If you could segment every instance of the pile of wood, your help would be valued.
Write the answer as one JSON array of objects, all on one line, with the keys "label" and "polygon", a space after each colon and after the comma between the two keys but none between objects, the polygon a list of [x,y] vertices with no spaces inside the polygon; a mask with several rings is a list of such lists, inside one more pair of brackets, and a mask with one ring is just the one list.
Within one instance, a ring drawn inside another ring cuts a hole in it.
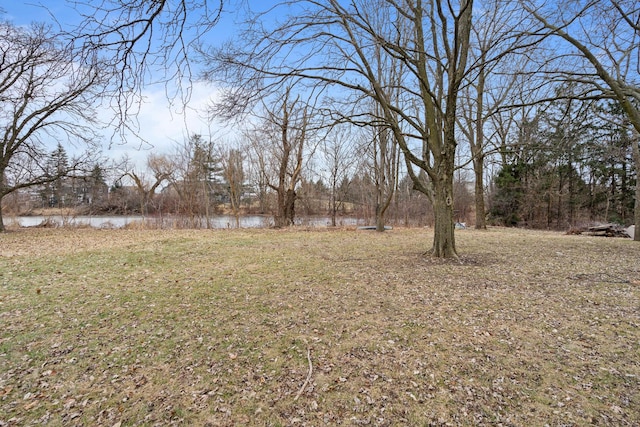
[{"label": "pile of wood", "polygon": [[634,227],[625,228],[617,224],[608,223],[610,224],[604,224],[588,227],[572,227],[565,233],[569,235],[580,235],[584,233],[592,236],[613,237],[633,238],[632,231]]},{"label": "pile of wood", "polygon": [[601,224],[603,225],[593,226],[588,228],[588,234],[593,236],[614,237],[622,237],[629,238],[630,236],[625,228],[617,224]]}]

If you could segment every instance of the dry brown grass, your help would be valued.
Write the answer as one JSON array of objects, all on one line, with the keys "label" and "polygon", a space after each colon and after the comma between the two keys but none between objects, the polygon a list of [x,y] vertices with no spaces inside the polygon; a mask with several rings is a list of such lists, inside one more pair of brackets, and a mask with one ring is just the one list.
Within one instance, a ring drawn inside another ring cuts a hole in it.
[{"label": "dry brown grass", "polygon": [[96,230],[39,230],[19,231],[0,235],[0,426],[29,425],[261,425],[640,425],[640,245],[629,240],[500,229],[479,232],[467,230],[456,233],[462,263],[436,261],[420,255],[429,247],[431,232],[423,229],[395,230],[391,232],[235,230],[230,231]]}]

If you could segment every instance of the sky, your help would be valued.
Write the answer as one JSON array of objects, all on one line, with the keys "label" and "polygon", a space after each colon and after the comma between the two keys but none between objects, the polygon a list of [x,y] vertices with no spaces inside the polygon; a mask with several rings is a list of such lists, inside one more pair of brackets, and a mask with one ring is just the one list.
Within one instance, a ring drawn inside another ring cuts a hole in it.
[{"label": "sky", "polygon": [[[215,139],[234,139],[235,135],[233,129],[224,128],[222,124],[209,122],[204,111],[215,95],[215,88],[203,83],[196,83],[193,88],[193,94],[186,110],[182,108],[181,102],[176,102],[172,107],[166,96],[165,87],[161,84],[146,87],[142,89],[143,99],[138,117],[140,139],[130,134],[125,144],[120,141],[112,141],[110,137],[113,132],[106,131],[103,143],[103,154],[112,159],[119,160],[125,155],[133,161],[138,168],[143,168],[148,154],[171,154],[175,149],[176,143],[182,142],[190,135],[196,133],[206,136],[212,134]],[[72,23],[76,14],[64,0],[0,0],[0,9],[6,13],[0,17],[19,26],[37,22],[52,23],[51,13],[62,25]],[[229,36],[229,28],[219,32]],[[108,115],[106,111],[100,115],[108,120]],[[41,5],[46,4],[46,9]]]}]

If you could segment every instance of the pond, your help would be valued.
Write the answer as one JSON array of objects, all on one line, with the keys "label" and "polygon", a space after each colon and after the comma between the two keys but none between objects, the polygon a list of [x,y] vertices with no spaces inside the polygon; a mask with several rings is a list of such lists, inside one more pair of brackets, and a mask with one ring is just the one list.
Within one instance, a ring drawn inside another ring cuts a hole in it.
[{"label": "pond", "polygon": [[[88,226],[94,228],[121,228],[145,221],[152,227],[165,228],[187,228],[188,224],[193,224],[193,219],[177,216],[152,217],[134,216],[74,216],[52,215],[50,216],[30,216],[4,217],[5,226],[19,225],[21,227],[34,227],[49,223],[54,226]],[[217,229],[236,228],[236,217],[229,215],[218,215],[209,217],[208,222],[206,218],[197,219],[203,228],[213,228]],[[273,226],[272,216],[248,215],[239,217],[239,228],[264,228]],[[325,227],[331,225],[330,217],[310,217],[296,219],[296,225],[305,225],[315,227]],[[354,218],[338,218],[336,223],[340,226],[350,226],[363,225],[365,221]]]}]

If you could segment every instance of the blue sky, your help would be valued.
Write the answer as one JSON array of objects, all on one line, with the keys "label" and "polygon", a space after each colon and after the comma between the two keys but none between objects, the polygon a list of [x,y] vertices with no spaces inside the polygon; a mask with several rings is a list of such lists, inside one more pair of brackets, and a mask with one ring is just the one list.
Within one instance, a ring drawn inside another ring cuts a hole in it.
[{"label": "blue sky", "polygon": [[[214,138],[224,140],[235,139],[235,133],[229,129],[221,129],[221,124],[211,124],[205,119],[203,110],[215,95],[215,88],[203,83],[196,83],[188,108],[185,113],[180,102],[171,106],[166,97],[164,85],[154,85],[143,89],[144,100],[138,119],[140,126],[139,133],[146,143],[132,136],[128,137],[126,144],[112,143],[107,139],[112,133],[106,132],[103,146],[104,154],[112,159],[118,159],[126,154],[141,168],[149,152],[156,154],[171,154],[177,142],[182,142],[189,135],[195,133],[203,135],[213,134]],[[77,14],[65,0],[0,0],[0,7],[5,13],[2,18],[20,26],[36,22],[54,23],[52,16],[63,25],[71,25],[78,19]],[[229,24],[223,22],[224,30],[216,28],[216,35],[222,34],[225,38],[231,34],[232,28]],[[105,110],[104,119],[108,118]]]},{"label": "blue sky", "polygon": [[[43,3],[36,0],[3,0],[0,4],[2,9],[6,12],[4,18],[18,25],[28,24],[31,22],[48,22],[52,19],[49,13],[42,5]],[[70,12],[69,8],[64,1],[58,0],[49,0],[44,3],[49,10],[62,22],[69,19],[73,16]]]}]

